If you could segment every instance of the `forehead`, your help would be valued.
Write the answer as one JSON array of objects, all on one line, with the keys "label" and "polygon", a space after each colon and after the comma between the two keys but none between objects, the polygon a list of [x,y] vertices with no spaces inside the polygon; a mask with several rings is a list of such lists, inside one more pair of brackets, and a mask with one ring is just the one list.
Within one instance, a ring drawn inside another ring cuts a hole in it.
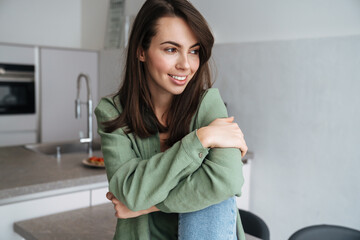
[{"label": "forehead", "polygon": [[153,37],[152,42],[159,43],[166,41],[173,41],[182,45],[187,46],[191,46],[198,42],[198,40],[196,36],[192,30],[186,22],[182,18],[176,17],[161,17],[157,22],[156,31],[156,35]]}]

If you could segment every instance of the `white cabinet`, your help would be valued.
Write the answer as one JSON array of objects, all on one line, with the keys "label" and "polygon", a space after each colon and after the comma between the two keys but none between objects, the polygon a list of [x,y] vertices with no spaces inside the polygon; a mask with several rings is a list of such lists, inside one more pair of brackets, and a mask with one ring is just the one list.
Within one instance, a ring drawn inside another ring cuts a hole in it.
[{"label": "white cabinet", "polygon": [[[41,142],[47,142],[62,141],[78,139],[81,131],[86,137],[87,131],[87,110],[86,106],[82,106],[82,115],[80,119],[75,119],[75,102],[77,91],[77,77],[81,72],[89,76],[91,84],[91,89],[93,104],[94,108],[98,102],[98,52],[94,51],[90,51],[66,49],[40,48],[39,53],[40,68],[41,94],[40,98],[41,106],[41,112],[40,121],[41,129],[40,134],[41,138]],[[81,100],[85,102],[87,98],[85,81],[81,80]],[[93,132],[95,133],[97,128],[95,118],[93,120]]]},{"label": "white cabinet", "polygon": [[[7,204],[0,206],[0,239],[15,240],[23,239],[13,231],[13,226],[14,222],[30,219],[77,209],[96,205],[105,203],[109,203],[105,195],[109,188],[107,187],[93,188],[83,191],[67,193],[59,195],[49,196],[41,198],[18,202]],[[101,185],[108,185],[105,183]]]},{"label": "white cabinet", "polygon": [[109,203],[109,201],[106,197],[106,193],[109,191],[108,188],[109,187],[103,187],[105,188],[92,189],[90,193],[90,200],[91,206],[107,203]]},{"label": "white cabinet", "polygon": [[34,65],[35,63],[35,47],[16,45],[0,44],[0,62],[2,63],[15,64],[25,64]]},{"label": "white cabinet", "polygon": [[73,193],[55,196],[32,200],[10,204],[0,206],[0,239],[14,240],[18,240],[23,239],[13,231],[13,226],[14,222],[43,216],[62,212],[90,206],[90,197],[89,199],[90,191],[83,191],[81,192]]}]

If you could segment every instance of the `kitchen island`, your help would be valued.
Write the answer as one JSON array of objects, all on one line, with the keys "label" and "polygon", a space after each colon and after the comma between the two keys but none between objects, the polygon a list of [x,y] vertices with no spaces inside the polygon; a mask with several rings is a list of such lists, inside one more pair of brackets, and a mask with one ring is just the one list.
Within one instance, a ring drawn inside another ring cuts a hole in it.
[{"label": "kitchen island", "polygon": [[[87,158],[87,153],[76,153],[62,154],[58,160],[56,157],[42,154],[26,149],[24,146],[0,147],[0,174],[1,178],[0,185],[0,239],[22,239],[13,230],[13,223],[19,221],[67,211],[97,205],[108,201],[105,196],[108,184],[104,168],[94,168],[86,166],[82,163],[83,159]],[[101,151],[94,151],[94,156],[102,156]]]},{"label": "kitchen island", "polygon": [[[58,239],[75,240],[79,239],[94,240],[109,240],[113,238],[116,224],[116,219],[114,215],[115,211],[111,203],[99,205],[62,213],[24,221],[15,223],[14,230],[27,240],[39,240]],[[262,240],[251,235],[246,234],[246,240]]]}]

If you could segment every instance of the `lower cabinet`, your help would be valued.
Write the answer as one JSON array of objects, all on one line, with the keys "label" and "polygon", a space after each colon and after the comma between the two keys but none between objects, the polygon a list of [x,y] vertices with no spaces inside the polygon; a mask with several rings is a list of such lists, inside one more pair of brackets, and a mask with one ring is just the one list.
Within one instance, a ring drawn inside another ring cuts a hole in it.
[{"label": "lower cabinet", "polygon": [[19,145],[31,143],[36,143],[37,139],[37,134],[35,130],[33,131],[22,131],[4,132],[0,132],[0,147],[3,146]]},{"label": "lower cabinet", "polygon": [[107,203],[109,203],[109,201],[106,197],[106,193],[108,192],[108,188],[106,187],[104,188],[93,189],[91,190],[91,194],[90,205],[92,206]]},{"label": "lower cabinet", "polygon": [[14,222],[30,219],[47,215],[78,209],[108,202],[105,195],[109,188],[105,187],[103,188],[93,189],[89,190],[65,194],[20,202],[8,204],[0,206],[0,239],[15,240],[21,240],[22,238],[14,232],[13,227]]}]

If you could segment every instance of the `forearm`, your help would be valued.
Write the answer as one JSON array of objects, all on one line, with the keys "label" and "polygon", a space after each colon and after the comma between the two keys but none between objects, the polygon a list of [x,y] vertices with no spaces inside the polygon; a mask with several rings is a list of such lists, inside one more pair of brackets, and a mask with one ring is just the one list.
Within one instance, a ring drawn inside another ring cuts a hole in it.
[{"label": "forearm", "polygon": [[237,149],[229,148],[227,149],[215,149],[210,151],[209,159],[205,159],[203,163],[198,170],[183,180],[172,190],[164,201],[155,206],[164,212],[175,212],[179,213],[196,211],[220,202],[234,195],[240,196],[243,183],[242,165],[240,151]]},{"label": "forearm", "polygon": [[154,212],[161,211],[155,206],[150,207],[149,209],[143,210],[143,214],[148,214]]}]

